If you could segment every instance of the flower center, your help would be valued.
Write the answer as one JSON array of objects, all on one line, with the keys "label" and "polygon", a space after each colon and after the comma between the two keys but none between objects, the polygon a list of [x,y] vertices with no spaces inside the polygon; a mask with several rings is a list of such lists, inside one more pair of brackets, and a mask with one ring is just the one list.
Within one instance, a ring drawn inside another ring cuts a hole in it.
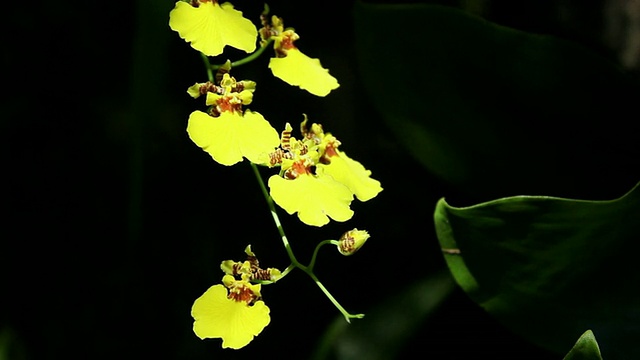
[{"label": "flower center", "polygon": [[216,105],[216,109],[219,114],[225,111],[229,111],[232,112],[236,111],[238,112],[242,112],[242,101],[235,96],[225,96],[218,99]]},{"label": "flower center", "polygon": [[300,159],[302,160],[295,161],[290,168],[285,171],[284,176],[287,179],[292,180],[303,174],[312,174],[310,167],[305,159]]},{"label": "flower center", "polygon": [[252,305],[260,298],[250,287],[246,285],[241,282],[235,282],[229,286],[229,291],[228,298],[233,300],[237,302],[244,302],[248,305]]}]

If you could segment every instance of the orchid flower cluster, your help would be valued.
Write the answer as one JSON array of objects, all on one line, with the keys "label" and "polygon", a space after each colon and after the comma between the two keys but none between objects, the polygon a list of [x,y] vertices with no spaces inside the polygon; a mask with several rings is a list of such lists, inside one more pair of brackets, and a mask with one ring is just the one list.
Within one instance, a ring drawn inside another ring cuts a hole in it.
[{"label": "orchid flower cluster", "polygon": [[[308,265],[304,265],[296,259],[278,216],[276,205],[309,226],[322,227],[331,221],[346,222],[355,214],[350,207],[354,197],[361,201],[368,201],[382,191],[381,183],[371,177],[371,172],[340,149],[341,142],[319,124],[309,122],[305,113],[299,127],[300,138],[293,137],[293,127],[287,122],[282,132],[276,131],[261,113],[247,109],[252,102],[258,84],[249,80],[238,80],[230,74],[234,68],[254,60],[273,44],[273,55],[268,66],[275,77],[321,98],[339,87],[339,83],[319,61],[304,54],[294,45],[299,36],[294,29],[284,27],[282,18],[270,16],[267,5],[260,16],[260,29],[229,3],[220,4],[215,0],[178,1],[170,13],[169,26],[202,55],[209,80],[189,86],[187,93],[194,98],[205,97],[206,111],[194,110],[188,118],[187,133],[191,140],[220,164],[230,166],[247,160],[253,169],[291,263],[284,271],[273,268],[262,269],[249,244],[245,249],[246,261],[225,260],[221,263],[222,283],[212,286],[193,303],[194,333],[201,338],[222,338],[222,347],[237,349],[244,347],[270,323],[270,311],[262,297],[262,286],[277,283],[296,267],[308,274],[347,320],[365,315],[348,313],[328,291],[313,272],[320,246],[331,244],[343,255],[352,255],[371,237],[366,230],[354,229],[344,232],[338,240],[324,240],[317,245]],[[222,55],[226,45],[244,51],[249,56],[234,62],[228,60],[218,65],[212,65],[209,58]],[[266,185],[260,172],[260,167],[273,171]]]}]

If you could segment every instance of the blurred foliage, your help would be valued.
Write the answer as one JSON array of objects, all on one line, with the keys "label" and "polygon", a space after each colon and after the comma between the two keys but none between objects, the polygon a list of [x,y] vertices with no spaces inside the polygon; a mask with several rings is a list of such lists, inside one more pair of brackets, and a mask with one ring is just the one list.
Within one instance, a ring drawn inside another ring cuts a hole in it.
[{"label": "blurred foliage", "polygon": [[26,359],[24,346],[18,338],[14,330],[6,326],[0,329],[0,360],[22,360]]},{"label": "blurred foliage", "polygon": [[496,24],[452,7],[420,4],[370,4],[357,2],[355,16],[359,67],[366,92],[396,137],[419,163],[472,199],[487,200],[508,195],[531,194],[575,197],[610,198],[632,186],[640,176],[640,150],[636,145],[640,139],[634,119],[636,99],[640,96],[640,85],[636,79],[611,60],[579,44],[553,36],[532,34]]}]

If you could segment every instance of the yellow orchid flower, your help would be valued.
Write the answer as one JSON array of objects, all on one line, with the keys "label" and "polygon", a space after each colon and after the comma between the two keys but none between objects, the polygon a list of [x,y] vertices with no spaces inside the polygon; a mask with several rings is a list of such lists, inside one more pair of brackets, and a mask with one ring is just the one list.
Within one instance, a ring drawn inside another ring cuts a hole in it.
[{"label": "yellow orchid flower", "polygon": [[268,182],[272,200],[290,214],[298,213],[300,220],[309,225],[322,226],[328,223],[330,218],[337,221],[346,221],[354,215],[350,207],[354,195],[361,201],[370,200],[383,190],[378,180],[370,178],[371,172],[358,162],[350,158],[338,149],[340,142],[329,133],[324,133],[321,124],[312,124],[309,130],[306,125],[307,121],[306,114],[300,128],[304,140],[297,140],[291,136],[292,128],[288,122],[281,136],[280,148],[269,154],[268,166],[281,166],[280,174],[272,176]]},{"label": "yellow orchid flower", "polygon": [[[262,300],[254,300],[259,297],[260,284],[253,285],[245,281],[226,280],[224,285],[220,284],[210,287],[203,295],[196,299],[192,307],[191,313],[194,320],[193,330],[200,339],[211,338],[222,338],[222,348],[238,349],[245,346],[270,323],[270,310]],[[229,291],[226,282],[231,286]],[[257,288],[258,294],[254,293]]]},{"label": "yellow orchid flower", "polygon": [[271,268],[263,269],[259,266],[259,262],[255,254],[251,250],[251,245],[248,245],[245,249],[245,253],[247,256],[247,260],[243,262],[239,262],[231,260],[226,260],[221,263],[221,269],[226,275],[239,276],[242,280],[249,281],[260,281],[275,282],[282,277],[281,271],[275,268]]},{"label": "yellow orchid flower", "polygon": [[262,300],[261,291],[261,284],[254,284],[250,281],[267,281],[276,282],[281,276],[281,272],[274,268],[262,269],[256,256],[251,250],[251,244],[244,249],[248,259],[242,263],[231,260],[222,261],[220,268],[225,274],[222,280],[222,284],[212,286],[194,302],[191,313],[194,320],[193,330],[199,338],[223,338],[222,347],[237,349],[244,347],[270,323],[269,309]]},{"label": "yellow orchid flower", "polygon": [[349,189],[332,178],[321,173],[317,174],[303,173],[292,179],[286,179],[278,175],[274,175],[269,178],[268,183],[272,200],[290,214],[297,213],[300,220],[305,224],[319,227],[329,223],[329,218],[341,222],[349,220],[355,214],[350,208],[353,196]]},{"label": "yellow orchid flower", "polygon": [[299,87],[317,96],[326,96],[333,90],[339,87],[338,81],[330,74],[328,70],[322,67],[319,59],[310,57],[301,52],[293,43],[300,37],[293,29],[284,30],[282,19],[276,16],[272,16],[270,25],[265,19],[263,14],[263,26],[259,31],[261,38],[261,43],[265,44],[268,39],[273,39],[276,58],[270,58],[269,67],[274,75],[291,85]]},{"label": "yellow orchid flower", "polygon": [[261,114],[247,110],[242,114],[235,111],[223,111],[219,116],[215,117],[201,111],[192,112],[188,121],[187,131],[192,141],[212,156],[215,161],[223,165],[230,166],[242,161],[243,157],[256,164],[263,164],[268,162],[268,154],[279,145],[280,141],[277,132]]},{"label": "yellow orchid flower", "polygon": [[348,157],[344,152],[338,150],[340,143],[334,136],[329,133],[324,133],[322,126],[318,124],[312,124],[311,128],[307,129],[306,124],[307,120],[306,115],[304,120],[301,125],[301,129],[305,137],[317,145],[320,152],[320,160],[316,165],[317,169],[321,169],[325,173],[344,185],[361,201],[367,201],[373,198],[383,190],[379,181],[370,177],[371,171],[366,169],[361,163]]},{"label": "yellow orchid flower", "polygon": [[383,190],[379,181],[370,177],[371,171],[366,169],[362,164],[348,157],[344,152],[334,149],[334,155],[324,157],[331,161],[327,164],[318,164],[317,167],[323,169],[324,173],[328,175],[348,187],[351,192],[361,201],[367,201],[373,198]]},{"label": "yellow orchid flower", "polygon": [[281,166],[280,174],[271,176],[268,181],[270,195],[274,202],[290,214],[297,213],[299,219],[305,224],[315,226],[322,226],[328,223],[330,218],[336,221],[348,221],[353,215],[350,205],[354,196],[348,188],[323,173],[322,169],[317,170],[314,166],[319,159],[318,148],[312,141],[300,141],[291,136],[292,126],[287,123],[281,137],[280,148],[269,155],[269,166]]},{"label": "yellow orchid flower", "polygon": [[[206,82],[204,83],[196,83],[187,89],[188,94],[195,99],[199,98],[201,95],[205,95],[209,93],[219,94],[223,94],[227,89],[222,85],[216,85],[211,82]],[[245,80],[239,81],[235,81],[233,90],[237,91],[238,88],[242,88],[242,91],[246,90],[251,92],[255,91],[256,83],[252,81]]]},{"label": "yellow orchid flower", "polygon": [[248,53],[255,52],[258,35],[256,26],[249,20],[242,16],[242,12],[235,10],[232,4],[227,2],[220,5],[217,0],[194,0],[190,2],[178,1],[170,14],[169,25],[171,29],[179,33],[180,37],[191,43],[192,47],[208,56],[216,56],[222,53],[226,45],[242,50]]},{"label": "yellow orchid flower", "polygon": [[187,131],[192,141],[211,155],[214,160],[221,164],[229,166],[242,161],[243,157],[256,164],[264,164],[269,162],[269,154],[281,143],[277,132],[261,114],[249,110],[243,111],[242,106],[251,103],[256,84],[252,81],[237,81],[226,72],[220,80],[220,85],[216,85],[210,82],[204,83],[197,83],[189,88],[187,92],[194,98],[206,93],[206,104],[211,106],[209,113],[197,111],[192,112],[188,120]]},{"label": "yellow orchid flower", "polygon": [[301,52],[296,48],[292,48],[286,51],[286,57],[270,58],[269,67],[275,76],[292,85],[297,86],[317,96],[326,96],[333,90],[339,87],[339,83],[334,77],[330,75],[327,69],[323,68],[318,58],[311,58]]}]

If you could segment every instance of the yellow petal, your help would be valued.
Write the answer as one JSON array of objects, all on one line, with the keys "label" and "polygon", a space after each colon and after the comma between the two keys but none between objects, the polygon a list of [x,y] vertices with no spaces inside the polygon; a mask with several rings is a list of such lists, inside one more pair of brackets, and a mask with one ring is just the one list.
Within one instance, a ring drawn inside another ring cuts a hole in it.
[{"label": "yellow petal", "polygon": [[374,197],[383,190],[379,181],[371,178],[371,171],[365,169],[361,163],[350,158],[343,152],[337,151],[338,155],[330,157],[330,165],[318,164],[317,166],[323,169],[325,174],[329,175],[339,182],[347,186],[354,195],[361,201],[367,201]]},{"label": "yellow petal", "polygon": [[237,133],[241,116],[234,113],[224,113],[218,117],[213,117],[201,111],[194,111],[190,116],[188,122],[187,131],[192,141],[212,156],[214,160],[223,165],[232,165],[243,160],[242,153],[238,143]]},{"label": "yellow petal", "polygon": [[276,175],[270,177],[268,184],[271,196],[277,204],[290,214],[297,213],[300,220],[307,225],[322,226],[329,222],[329,217],[336,221],[347,221],[354,215],[350,207],[353,196],[348,188],[334,180],[329,176],[315,176],[304,174],[292,180],[288,180]]},{"label": "yellow petal", "polygon": [[216,105],[218,100],[220,100],[224,96],[219,94],[211,92],[207,92],[206,95],[205,103],[207,106]]},{"label": "yellow petal", "polygon": [[188,2],[178,1],[170,14],[169,26],[173,30],[178,32],[180,37],[191,44],[193,48],[209,56],[216,56],[221,54],[226,44],[249,53],[255,51],[258,34],[255,25],[249,20],[242,16],[242,12],[235,10],[230,3],[219,4],[215,1],[202,2],[198,7],[193,7]]},{"label": "yellow petal", "polygon": [[297,86],[317,96],[326,96],[330,91],[339,87],[339,83],[334,77],[330,75],[327,69],[323,68],[318,59],[311,58],[300,52],[297,48],[293,48],[287,51],[287,55],[282,58],[270,58],[269,67],[275,76],[292,85]]},{"label": "yellow petal", "polygon": [[244,156],[250,161],[261,164],[268,161],[268,154],[274,150],[280,143],[279,136],[276,130],[257,112],[246,111],[244,117],[237,112],[224,112],[218,117],[213,117],[201,111],[195,111],[189,116],[187,131],[193,142],[211,155],[214,160],[221,164],[229,166],[242,161]]},{"label": "yellow petal", "polygon": [[227,289],[221,284],[210,287],[201,297],[195,300],[191,311],[194,321],[193,329],[198,338],[223,338],[222,348],[238,349],[244,347],[270,323],[269,308],[261,301],[257,301],[252,307],[243,302],[237,302],[227,298]]},{"label": "yellow petal", "polygon": [[196,83],[187,89],[187,93],[194,98],[197,98],[201,96],[200,89],[204,84],[205,83]]},{"label": "yellow petal", "polygon": [[242,102],[243,105],[247,105],[251,103],[252,101],[253,95],[253,91],[251,90],[242,90],[237,96]]},{"label": "yellow petal", "polygon": [[246,110],[244,113],[243,120],[241,150],[244,156],[250,161],[257,164],[267,164],[269,161],[269,155],[274,149],[280,145],[280,137],[278,133],[263,116],[259,113]]}]

